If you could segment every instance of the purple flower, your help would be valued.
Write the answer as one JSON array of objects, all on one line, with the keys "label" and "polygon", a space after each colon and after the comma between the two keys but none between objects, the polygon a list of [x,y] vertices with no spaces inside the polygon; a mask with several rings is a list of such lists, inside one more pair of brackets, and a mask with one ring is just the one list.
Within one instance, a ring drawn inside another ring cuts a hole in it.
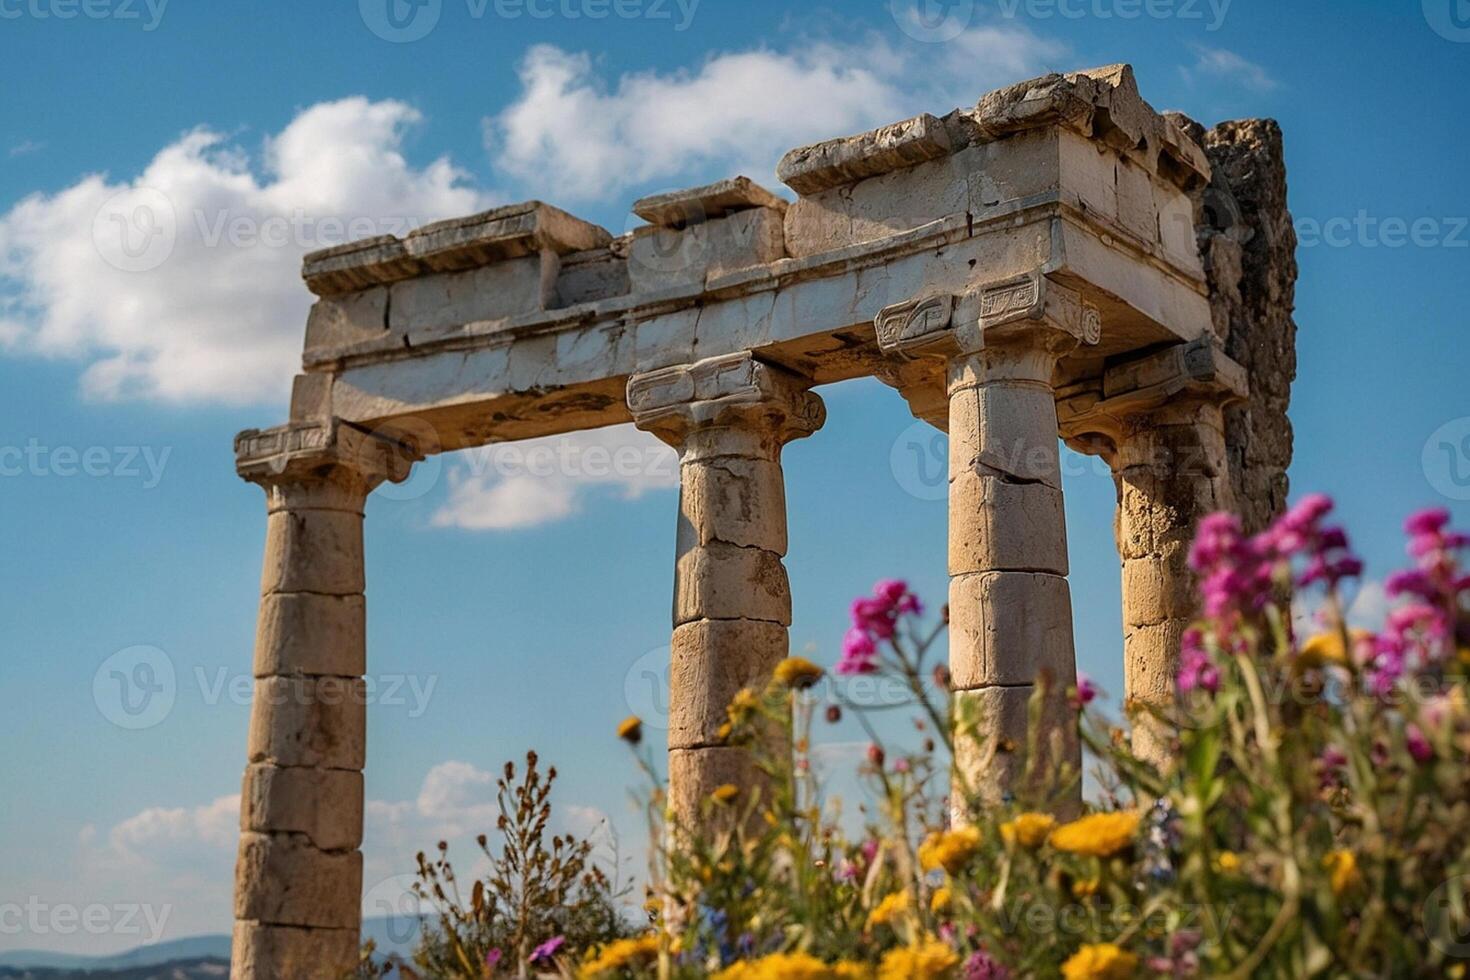
[{"label": "purple flower", "polygon": [[485,964],[489,972],[493,974],[502,958],[503,954],[500,948],[494,947],[489,950],[485,958]]},{"label": "purple flower", "polygon": [[1008,970],[994,959],[988,952],[982,950],[972,953],[965,963],[963,976],[964,980],[1009,980],[1010,974]]},{"label": "purple flower", "polygon": [[1450,519],[1450,512],[1444,508],[1427,508],[1414,513],[1405,521],[1404,528],[1405,532],[1411,536],[1437,535],[1446,527]]},{"label": "purple flower", "polygon": [[550,965],[556,955],[562,948],[566,941],[564,936],[556,936],[542,943],[533,950],[529,958],[529,962],[534,965]]},{"label": "purple flower", "polygon": [[1430,761],[1434,755],[1432,746],[1422,730],[1415,724],[1411,723],[1406,726],[1405,734],[1407,750],[1413,759],[1420,764]]},{"label": "purple flower", "polygon": [[1198,689],[1211,694],[1217,693],[1220,685],[1220,672],[1204,645],[1203,633],[1199,629],[1191,628],[1182,635],[1180,664],[1177,682],[1179,693],[1186,696]]},{"label": "purple flower", "polygon": [[1099,695],[1099,690],[1092,680],[1085,674],[1079,672],[1076,687],[1076,702],[1078,707],[1086,706],[1095,700]]}]

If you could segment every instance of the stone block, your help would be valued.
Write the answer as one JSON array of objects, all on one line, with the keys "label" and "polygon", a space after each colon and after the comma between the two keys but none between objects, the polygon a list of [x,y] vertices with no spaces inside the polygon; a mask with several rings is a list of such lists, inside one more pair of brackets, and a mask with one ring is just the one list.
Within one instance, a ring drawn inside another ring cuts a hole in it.
[{"label": "stone block", "polygon": [[782,465],[776,460],[725,456],[686,464],[681,470],[680,518],[677,551],[683,553],[695,547],[720,542],[744,548],[757,548],[783,557],[787,549],[787,516]]},{"label": "stone block", "polygon": [[584,252],[573,253],[562,257],[555,286],[554,306],[560,308],[585,303],[590,303],[628,294],[631,288],[626,257],[607,248]]},{"label": "stone block", "polygon": [[1056,575],[1019,572],[989,572],[957,576],[951,580],[949,592],[950,623],[949,634],[951,685],[958,691],[998,685],[1014,686],[1034,683],[1043,670],[1058,678],[1075,674],[1073,627],[1069,587],[1066,579]]},{"label": "stone block", "polygon": [[[1031,765],[1031,778],[1026,780],[1029,713],[1034,690],[1031,686],[990,688],[956,693],[956,711],[978,717],[978,725],[972,734],[956,734],[956,766],[976,797],[984,804],[998,804],[1014,798],[1023,808],[1049,810],[1065,817],[1080,804],[1081,753],[1076,714],[1068,705],[1065,691],[1075,683],[1075,677],[1056,678],[1056,686],[1038,706],[1036,747],[1038,755]],[[956,822],[967,822],[971,815],[955,813]]]},{"label": "stone block", "polygon": [[785,256],[782,210],[773,208],[756,208],[729,213],[723,217],[680,228],[652,226],[636,229],[629,250],[628,269],[633,289],[649,292],[702,286],[708,280],[740,269],[772,262]]},{"label": "stone block", "polygon": [[366,687],[361,678],[266,677],[255,682],[248,743],[249,760],[255,763],[271,763],[285,767],[296,766],[362,770],[365,760],[366,724]]},{"label": "stone block", "polygon": [[465,271],[431,274],[392,285],[389,325],[394,334],[411,336],[421,332],[456,328],[470,322],[531,313],[549,308],[554,294],[558,263],[555,255],[531,255]]},{"label": "stone block", "polygon": [[362,840],[364,796],[362,773],[349,770],[309,768],[284,768],[266,764],[251,764],[245,770],[241,799],[241,830],[246,832],[304,834],[315,848],[325,851],[338,851],[357,848]]},{"label": "stone block", "polygon": [[710,812],[708,801],[715,790],[725,785],[733,785],[740,788],[742,794],[731,805],[737,812],[742,811],[753,792],[768,798],[769,780],[758,768],[753,753],[743,748],[719,747],[672,749],[668,755],[669,807],[672,812],[676,830],[698,827],[704,814]]},{"label": "stone block", "polygon": [[776,665],[788,654],[787,628],[777,623],[740,620],[702,620],[677,627],[673,633],[671,655],[670,716],[668,739],[669,748],[692,748],[717,745],[719,728],[727,721],[727,706],[741,687],[762,685]]},{"label": "stone block", "polygon": [[791,602],[788,578],[779,554],[761,549],[741,547],[721,542],[691,548],[677,556],[675,579],[674,621],[676,626],[702,619],[724,620],[737,619],[759,620],[788,626],[791,621]]},{"label": "stone block", "polygon": [[997,570],[1034,571],[1065,575],[1068,569],[1064,507],[1062,491],[1042,484],[1017,484],[971,472],[961,472],[951,480],[949,490],[949,571],[950,575]]},{"label": "stone block", "polygon": [[305,349],[309,360],[316,353],[351,347],[355,344],[380,340],[388,331],[388,288],[377,286],[355,292],[319,299],[311,308],[308,314],[305,336]]},{"label": "stone block", "polygon": [[850,137],[838,138],[791,150],[779,162],[777,172],[779,179],[800,194],[811,194],[948,155],[953,147],[943,121],[927,113]]},{"label": "stone block", "polygon": [[1174,701],[1182,635],[1190,622],[1185,619],[1175,619],[1148,625],[1125,627],[1124,650],[1124,668],[1125,698],[1160,705],[1168,705]]},{"label": "stone block", "polygon": [[1182,539],[1164,544],[1163,555],[1127,559],[1122,566],[1123,621],[1129,627],[1156,624],[1172,619],[1190,619],[1197,608],[1195,578],[1187,563],[1187,546]]},{"label": "stone block", "polygon": [[356,850],[328,852],[315,848],[305,836],[245,833],[241,836],[236,868],[235,897],[235,918],[267,924],[355,930],[359,926],[362,891],[362,855]]},{"label": "stone block", "polygon": [[298,509],[277,511],[269,515],[262,576],[262,595],[277,592],[313,592],[331,595],[361,594],[364,590],[362,515],[353,511]]},{"label": "stone block", "polygon": [[359,956],[359,927],[332,929],[273,925],[245,920],[234,923],[230,980],[340,980],[356,969]]},{"label": "stone block", "polygon": [[961,472],[981,472],[1021,482],[1036,482],[1061,490],[1058,426],[1053,393],[1038,385],[999,382],[951,391],[949,417],[951,478]]},{"label": "stone block", "polygon": [[262,598],[258,619],[253,673],[258,677],[282,674],[330,675],[348,677],[365,674],[365,601],[361,595],[325,595],[317,593],[269,593]]}]

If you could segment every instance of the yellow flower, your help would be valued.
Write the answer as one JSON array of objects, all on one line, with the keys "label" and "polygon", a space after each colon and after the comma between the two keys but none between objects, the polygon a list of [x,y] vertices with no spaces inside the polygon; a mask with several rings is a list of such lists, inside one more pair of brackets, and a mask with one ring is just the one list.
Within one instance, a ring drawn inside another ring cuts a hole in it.
[{"label": "yellow flower", "polygon": [[1240,869],[1241,861],[1237,854],[1229,850],[1220,852],[1215,856],[1214,863],[1215,869],[1224,874],[1234,874]]},{"label": "yellow flower", "polygon": [[1135,811],[1119,811],[1088,815],[1057,828],[1050,836],[1051,844],[1059,850],[1081,855],[1104,857],[1110,856],[1131,846],[1139,823],[1139,814]]},{"label": "yellow flower", "polygon": [[878,970],[878,980],[953,980],[960,962],[960,956],[946,945],[936,940],[926,940],[917,945],[893,949],[884,954]]},{"label": "yellow flower", "polygon": [[936,889],[931,897],[930,906],[931,911],[936,913],[940,912],[949,906],[952,900],[952,891],[947,887],[941,887]]},{"label": "yellow flower", "polygon": [[1074,898],[1080,899],[1087,899],[1095,896],[1100,887],[1100,879],[1092,878],[1074,881],[1071,886],[1071,892]]},{"label": "yellow flower", "polygon": [[596,954],[583,965],[579,975],[583,978],[594,978],[604,974],[652,962],[658,956],[659,944],[657,936],[651,934],[636,938],[617,940],[600,948]]},{"label": "yellow flower", "polygon": [[907,911],[910,905],[910,897],[907,890],[892,893],[883,898],[876,907],[872,909],[867,920],[867,928],[889,924],[898,916]]},{"label": "yellow flower", "polygon": [[833,980],[844,975],[805,952],[771,954],[757,960],[738,962],[714,975],[714,980]]},{"label": "yellow flower", "polygon": [[1331,888],[1335,896],[1340,897],[1360,886],[1362,882],[1355,855],[1350,851],[1339,848],[1325,855],[1322,862],[1323,867],[1328,873]]},{"label": "yellow flower", "polygon": [[[1345,649],[1341,632],[1335,630],[1314,635],[1303,643],[1298,655],[1296,663],[1299,669],[1320,668],[1329,665],[1346,666],[1349,661],[1349,650]],[[1355,646],[1370,638],[1372,634],[1362,629],[1349,630],[1349,642]]]},{"label": "yellow flower", "polygon": [[731,723],[738,726],[751,715],[759,709],[759,699],[755,692],[749,688],[742,688],[735,694],[727,708],[727,715]]},{"label": "yellow flower", "polygon": [[814,685],[823,675],[823,669],[809,660],[801,657],[788,657],[778,664],[774,672],[775,678],[782,684],[790,688],[804,689]]},{"label": "yellow flower", "polygon": [[1001,825],[1000,829],[1003,839],[1009,843],[1018,843],[1021,847],[1031,850],[1038,848],[1044,843],[1056,825],[1055,819],[1047,813],[1026,812],[1018,815],[1012,820]]},{"label": "yellow flower", "polygon": [[1126,980],[1132,976],[1138,965],[1138,957],[1110,943],[1084,945],[1062,965],[1062,974],[1065,980]]},{"label": "yellow flower", "polygon": [[617,727],[617,737],[634,745],[640,744],[642,736],[642,720],[636,716],[627,716]]},{"label": "yellow flower", "polygon": [[871,980],[873,973],[872,968],[866,964],[844,961],[834,965],[832,969],[832,980]]},{"label": "yellow flower", "polygon": [[980,830],[974,827],[965,827],[960,829],[933,833],[921,844],[918,853],[920,863],[924,870],[942,868],[951,875],[958,874],[974,856],[980,844]]},{"label": "yellow flower", "polygon": [[738,798],[740,791],[737,785],[726,783],[716,788],[711,794],[711,798],[716,802],[725,805],[731,804]]}]

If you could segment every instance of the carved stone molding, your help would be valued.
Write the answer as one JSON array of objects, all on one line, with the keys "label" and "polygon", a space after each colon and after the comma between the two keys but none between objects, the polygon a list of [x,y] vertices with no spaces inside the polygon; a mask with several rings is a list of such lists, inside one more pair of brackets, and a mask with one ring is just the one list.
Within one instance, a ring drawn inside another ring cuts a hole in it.
[{"label": "carved stone molding", "polygon": [[242,479],[269,487],[278,484],[333,480],[355,481],[370,489],[383,481],[400,482],[408,477],[417,453],[406,445],[360,429],[336,419],[294,422],[266,430],[244,430],[235,439],[236,469]]},{"label": "carved stone molding", "polygon": [[743,423],[770,428],[783,443],[816,432],[825,420],[825,408],[820,398],[807,390],[808,382],[792,373],[759,361],[747,352],[717,357],[633,376],[627,384],[627,403],[637,425],[676,445],[691,428]]}]

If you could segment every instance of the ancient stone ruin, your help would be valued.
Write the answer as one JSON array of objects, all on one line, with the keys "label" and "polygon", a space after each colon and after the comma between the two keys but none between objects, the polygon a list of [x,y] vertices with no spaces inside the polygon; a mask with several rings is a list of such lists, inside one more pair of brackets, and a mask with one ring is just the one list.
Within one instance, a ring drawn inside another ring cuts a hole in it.
[{"label": "ancient stone ruin", "polygon": [[[687,815],[715,785],[752,779],[749,759],[717,737],[729,696],[764,677],[785,654],[791,617],[781,447],[823,426],[820,386],[870,374],[898,390],[916,415],[949,433],[950,668],[955,696],[984,708],[983,733],[960,751],[959,766],[992,799],[1021,778],[1027,700],[1044,677],[1051,714],[1061,712],[1075,669],[1058,439],[1110,462],[1119,488],[1116,536],[1122,563],[1127,693],[1140,752],[1166,763],[1168,750],[1138,705],[1170,703],[1180,634],[1193,612],[1185,550],[1198,516],[1237,505],[1257,525],[1283,504],[1291,438],[1285,411],[1293,371],[1292,248],[1279,132],[1271,122],[1230,123],[1209,131],[1182,117],[1159,115],[1139,96],[1130,68],[1117,66],[1014,84],[941,118],[928,115],[788,152],[778,175],[797,195],[791,203],[743,178],[644,199],[633,208],[648,224],[623,237],[534,201],[308,255],[305,282],[315,294],[287,424],[237,437],[238,472],[267,491],[267,531],[235,902],[235,977],[336,977],[357,961],[365,733],[363,512],[366,495],[428,454],[632,421],[675,448],[682,458],[673,625],[669,774],[672,809]],[[1037,745],[1043,774],[1080,761],[1076,739],[1059,723]]]}]

